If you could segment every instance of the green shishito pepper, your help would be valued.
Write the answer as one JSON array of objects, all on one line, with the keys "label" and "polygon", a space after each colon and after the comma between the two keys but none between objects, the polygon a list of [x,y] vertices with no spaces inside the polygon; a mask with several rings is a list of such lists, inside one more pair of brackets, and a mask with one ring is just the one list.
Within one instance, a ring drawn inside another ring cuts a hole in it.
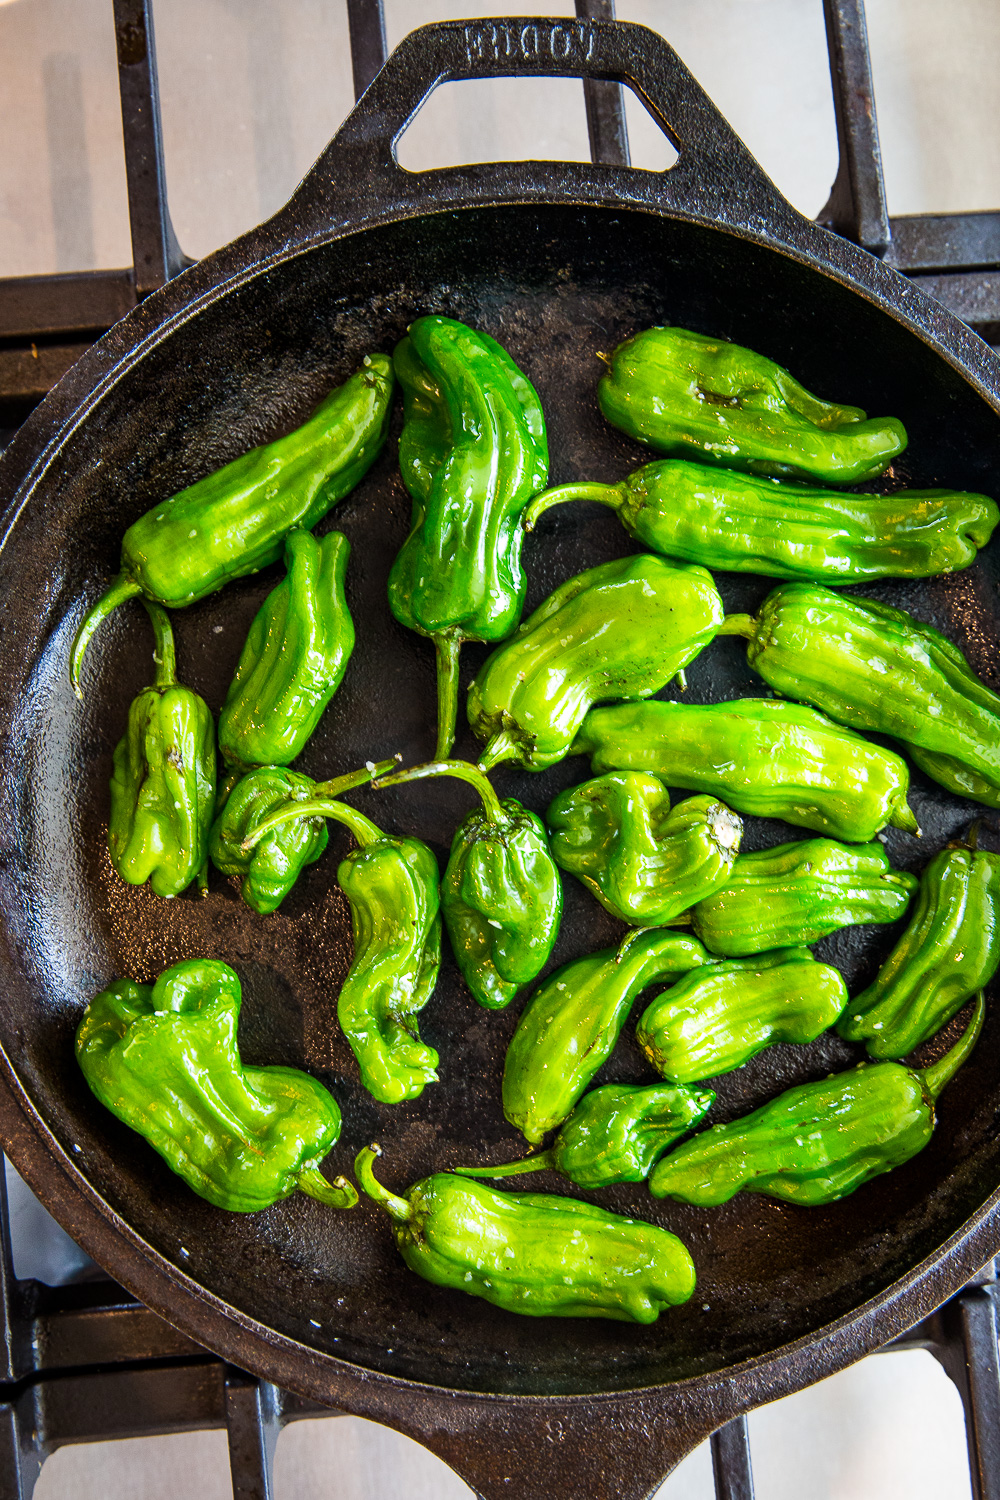
[{"label": "green shishito pepper", "polygon": [[412,529],[393,566],[388,585],[390,607],[397,621],[435,641],[438,677],[438,736],[435,760],[447,758],[454,740],[458,693],[458,656],[463,641],[497,642],[507,636],[520,620],[526,584],[521,564],[521,515],[529,499],[545,485],[548,473],[548,450],[543,412],[535,390],[504,349],[493,339],[449,318],[430,316],[416,320],[394,354],[395,371],[404,392],[405,419],[399,447],[400,470],[413,502]]},{"label": "green shishito pepper", "polygon": [[177,683],[173,633],[166,613],[156,605],[144,600],[154,630],[156,671],[154,685],[143,690],[130,705],[126,733],[115,748],[110,789],[109,847],[113,868],[128,884],[146,883],[161,897],[176,897],[196,876],[205,890],[209,834],[215,806],[216,770],[214,724],[210,710],[199,694]]},{"label": "green shishito pepper", "polygon": [[595,773],[618,769],[645,772],[659,777],[667,786],[718,795],[743,814],[781,819],[848,842],[869,843],[886,824],[920,833],[908,803],[909,771],[902,757],[868,741],[811,708],[780,700],[748,699],[705,705],[658,701],[596,708],[587,713],[571,752],[589,755]]},{"label": "green shishito pepper", "polygon": [[280,439],[254,449],[155,506],[126,530],[122,544],[121,571],[108,590],[88,611],[73,643],[70,661],[71,684],[79,697],[83,657],[96,628],[125,600],[140,595],[171,608],[183,608],[219,590],[230,581],[254,572],[280,559],[286,535],[296,526],[309,530],[360,481],[380,452],[387,434],[393,384],[392,364],[388,357],[378,354],[366,357],[360,370],[327,396],[305,423]]},{"label": "green shishito pepper", "polygon": [[809,393],[785,369],[764,356],[742,346],[675,327],[655,327],[631,337],[616,348],[597,390],[602,413],[614,426],[664,452],[773,477],[798,477],[844,485],[858,484],[879,475],[908,444],[904,425],[895,418],[868,419],[861,409],[825,401]]},{"label": "green shishito pepper", "polygon": [[277,809],[248,832],[243,848],[248,849],[275,829],[299,819],[330,818],[347,825],[360,847],[347,855],[338,868],[337,880],[350,905],[355,957],[340,992],[337,1010],[339,1023],[357,1059],[363,1085],[378,1101],[391,1104],[418,1097],[427,1083],[437,1081],[438,1053],[419,1038],[417,1016],[434,993],[440,962],[441,930],[438,866],[431,849],[415,838],[386,836],[373,822],[350,806],[320,795]]},{"label": "green shishito pepper", "polygon": [[611,772],[560,793],[550,805],[545,816],[552,834],[552,854],[558,864],[581,880],[607,910],[625,922],[642,927],[662,926],[727,882],[740,846],[743,822],[723,804],[707,796],[688,798],[671,809],[667,790],[657,778],[637,772]]},{"label": "green shishito pepper", "polygon": [[637,1026],[637,1040],[654,1068],[668,1081],[680,1084],[691,1083],[730,1072],[775,1043],[809,1043],[837,1022],[849,1000],[846,986],[838,970],[817,961],[806,947],[796,947],[713,965],[683,977],[648,1006]]},{"label": "green shishito pepper", "polygon": [[804,700],[854,729],[884,733],[900,741],[917,766],[952,792],[1000,808],[1000,698],[973,673],[961,652],[933,627],[923,624],[905,612],[874,601],[837,594],[818,585],[792,584],[780,586],[767,596],[757,617],[739,614],[728,617],[719,634],[738,634],[749,638],[747,661],[780,695]]},{"label": "green shishito pepper", "polygon": [[889,495],[849,494],[723,470],[707,471],[703,464],[667,459],[644,466],[619,484],[567,483],[540,494],[525,512],[524,525],[528,531],[549,508],[574,500],[594,501],[614,509],[628,534],[653,551],[715,569],[846,584],[886,577],[926,578],[967,568],[989,540],[1000,518],[996,502],[983,495],[950,490],[900,491]]},{"label": "green shishito pepper", "polygon": [[938,1062],[918,1072],[892,1061],[863,1064],[848,1072],[794,1087],[749,1115],[728,1124],[717,1125],[681,1144],[654,1168],[649,1183],[651,1194],[705,1207],[722,1204],[741,1191],[766,1194],[802,1206],[826,1205],[851,1193],[866,1182],[906,1162],[929,1143],[935,1124],[935,1100],[975,1047],[986,1009],[980,994],[972,1021],[961,1039]]},{"label": "green shishito pepper", "polygon": [[242,989],[236,973],[224,963],[202,959],[185,961],[165,970],[152,987],[120,979],[90,1001],[77,1033],[76,1056],[89,1086],[103,1105],[146,1140],[195,1192],[217,1207],[236,1212],[260,1211],[298,1189],[335,1208],[350,1208],[357,1202],[357,1192],[343,1176],[328,1182],[318,1167],[340,1135],[340,1110],[330,1093],[310,1075],[287,1066],[251,1067],[242,1065],[236,1039]]},{"label": "green shishito pepper", "polygon": [[441,886],[441,910],[457,964],[477,1003],[489,1009],[503,1008],[543,969],[558,935],[562,911],[562,886],[541,819],[513,798],[500,801],[484,773],[464,761],[441,761],[408,769],[380,780],[379,788],[429,777],[450,776],[466,781],[478,791],[482,805],[460,822],[453,839],[448,865]]},{"label": "green shishito pepper", "polygon": [[287,765],[301,753],[343,676],[356,638],[343,587],[350,549],[346,536],[334,530],[318,542],[307,530],[290,531],[285,543],[286,577],[271,591],[252,623],[219,719],[219,748],[226,761],[238,767]]},{"label": "green shishito pepper", "polygon": [[479,764],[485,770],[505,760],[516,760],[526,769],[542,771],[566,756],[590,705],[604,700],[648,698],[684,669],[714,636],[722,620],[722,603],[708,571],[692,565],[674,564],[646,553],[596,566],[564,582],[486,661],[469,689],[468,716],[475,734],[487,743]]},{"label": "green shishito pepper", "polygon": [[618,1183],[643,1181],[662,1154],[705,1115],[716,1097],[712,1090],[697,1091],[669,1084],[640,1085],[609,1084],[585,1094],[566,1121],[549,1149],[519,1161],[491,1167],[454,1169],[462,1176],[512,1177],[548,1168],[558,1172],[580,1187],[593,1189]]},{"label": "green shishito pepper", "polygon": [[359,1152],[354,1170],[361,1188],[391,1216],[396,1246],[408,1267],[429,1282],[483,1298],[504,1310],[533,1316],[596,1317],[636,1323],[654,1323],[662,1309],[688,1301],[695,1288],[695,1267],[683,1243],[668,1231],[643,1221],[625,1218],[580,1200],[545,1194],[511,1194],[451,1173],[437,1173],[414,1184],[404,1198],[392,1193],[375,1179],[372,1167],[379,1150],[375,1145]]},{"label": "green shishito pepper", "polygon": [[848,847],[831,840],[819,838],[784,844],[737,857],[728,884],[693,908],[689,916],[674,921],[689,922],[696,935],[711,953],[726,957],[738,957],[812,943],[848,924],[893,922],[902,916],[919,881],[911,874],[890,869],[887,854],[880,843]]},{"label": "green shishito pepper", "polygon": [[939,1031],[974,993],[988,985],[1000,963],[1000,856],[963,847],[943,849],[924,870],[913,918],[871,986],[853,999],[837,1030],[849,1041],[864,1041],[872,1057],[902,1057]]},{"label": "green shishito pepper", "polygon": [[648,986],[660,980],[666,981],[710,961],[702,944],[673,933],[640,930],[629,934],[618,948],[603,949],[566,964],[545,981],[524,1009],[506,1053],[502,1092],[504,1115],[533,1145],[567,1119],[590,1082],[612,1052],[635,999]]}]

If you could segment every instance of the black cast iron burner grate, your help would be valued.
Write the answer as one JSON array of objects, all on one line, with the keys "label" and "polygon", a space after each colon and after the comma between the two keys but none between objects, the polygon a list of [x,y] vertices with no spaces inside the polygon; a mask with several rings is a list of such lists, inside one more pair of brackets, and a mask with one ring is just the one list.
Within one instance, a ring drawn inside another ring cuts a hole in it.
[{"label": "black cast iron burner grate", "polygon": [[[235,1500],[270,1500],[273,1449],[281,1428],[295,1419],[343,1414],[299,1398],[227,1365],[156,1316],[107,1278],[55,1289],[14,1275],[5,1187],[0,1177],[0,1500],[29,1500],[45,1457],[64,1444],[226,1427]],[[128,269],[0,280],[0,445],[90,344],[141,300],[191,263],[176,243],[167,204],[150,0],[114,0],[133,265]],[[1000,212],[889,217],[886,207],[863,0],[824,0],[840,155],[838,175],[820,222],[883,258],[990,341],[1000,341]],[[995,1267],[992,1261],[961,1293],[887,1349],[925,1349],[937,1358],[960,1392],[965,1411],[973,1500],[1000,1500],[1000,1368]],[[584,86],[592,158],[606,164],[628,165],[628,146],[621,86],[587,79]],[[710,1438],[717,1500],[752,1500],[753,1486],[746,1420],[740,1416]],[[382,0],[346,0],[356,97],[363,93],[386,58]],[[575,0],[581,19],[614,19],[614,0]]]}]

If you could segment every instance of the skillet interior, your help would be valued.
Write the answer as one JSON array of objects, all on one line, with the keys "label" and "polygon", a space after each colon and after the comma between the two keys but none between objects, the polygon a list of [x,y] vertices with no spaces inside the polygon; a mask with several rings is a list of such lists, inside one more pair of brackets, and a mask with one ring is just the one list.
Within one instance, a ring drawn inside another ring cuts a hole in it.
[{"label": "skillet interior", "polygon": [[[335,1019],[335,995],[351,958],[347,910],[334,879],[347,836],[332,826],[330,849],[272,918],[257,918],[216,871],[209,896],[165,902],[114,877],[105,848],[108,773],[131,697],[149,679],[150,632],[138,604],[123,609],[90,648],[82,710],[67,687],[66,658],[76,620],[114,572],[122,531],[153,502],[295,423],[372,348],[390,351],[412,317],[432,311],[458,317],[499,337],[538,387],[549,419],[553,483],[576,477],[615,479],[650,455],[603,424],[595,405],[596,351],[655,321],[671,321],[734,338],[777,358],[817,392],[903,418],[912,443],[883,484],[949,484],[996,493],[1000,419],[942,358],[885,313],[817,271],[721,231],[613,210],[525,206],[446,213],[358,234],[300,256],[226,296],[152,350],[70,437],[40,480],[0,556],[7,621],[0,647],[3,740],[1,840],[7,983],[0,1038],[32,1100],[99,1193],[149,1244],[223,1300],[286,1336],[374,1370],[456,1389],[549,1394],[636,1388],[721,1369],[803,1337],[876,1295],[947,1240],[1000,1183],[1000,1019],[992,1014],[975,1055],[942,1101],[938,1134],[920,1158],[829,1209],[802,1210],[750,1195],[712,1212],[651,1200],[643,1187],[605,1189],[596,1201],[670,1226],[690,1245],[700,1275],[695,1300],[646,1329],[597,1321],[525,1320],[416,1280],[396,1257],[386,1219],[371,1203],[339,1215],[300,1195],[255,1216],[225,1215],[194,1197],[140,1139],[99,1109],[73,1063],[72,1034],[86,999],[115,975],[151,980],[167,964],[204,953],[232,962],[245,984],[240,1040],[245,1060],[306,1066],[332,1088],[344,1111],[344,1134],[330,1161],[340,1171],[371,1138],[383,1143],[382,1177],[397,1188],[435,1169],[524,1150],[498,1103],[504,1051],[522,1004],[491,1014],[471,1002],[448,955],[421,1031],[442,1053],[442,1081],[406,1106],[380,1107],[364,1092]],[[407,529],[409,505],[395,466],[395,436],[368,477],[320,528],[341,527],[354,547],[347,583],[359,641],[344,682],[298,766],[321,777],[400,750],[409,763],[433,751],[433,650],[393,622],[384,599],[387,571]],[[965,573],[918,584],[894,583],[860,591],[906,607],[946,631],[997,689],[998,544]],[[275,567],[175,616],[181,677],[219,708],[251,617],[280,572]],[[525,548],[530,609],[571,573],[635,549],[609,512],[575,505],[546,518]],[[777,1047],[719,1083],[716,1120],[742,1113],[785,1086],[855,1061],[860,1051],[829,1036],[806,1048]],[[472,793],[454,783],[425,784],[352,799],[390,830],[416,832],[443,858]],[[971,821],[971,809],[915,773],[913,800],[926,837],[889,833],[892,863],[914,869]],[[688,671],[693,702],[763,692],[736,639],[711,645]],[[566,915],[553,964],[617,939],[621,927],[567,876]],[[855,986],[867,981],[896,931],[871,927],[821,945]],[[540,811],[558,790],[588,775],[587,762],[574,758],[538,777],[501,768],[496,785]],[[717,575],[728,610],[752,610],[773,584],[758,578]],[[598,1081],[651,1078],[628,1032]],[[805,833],[748,819],[746,849]],[[475,742],[463,728],[455,752],[474,758]],[[465,647],[463,681],[485,653]]]}]

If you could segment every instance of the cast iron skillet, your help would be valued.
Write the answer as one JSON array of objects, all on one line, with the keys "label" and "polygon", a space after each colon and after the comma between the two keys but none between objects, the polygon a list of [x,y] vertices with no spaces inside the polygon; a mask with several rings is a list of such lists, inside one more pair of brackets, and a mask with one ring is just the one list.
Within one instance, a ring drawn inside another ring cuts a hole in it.
[{"label": "cast iron skillet", "polygon": [[[381,1109],[362,1090],[333,1008],[351,953],[345,906],[334,884],[342,833],[275,916],[259,919],[216,874],[209,898],[162,901],[113,877],[105,848],[108,770],[130,698],[149,678],[150,633],[138,604],[123,609],[90,650],[82,709],[67,686],[67,651],[81,614],[114,573],[123,529],[153,502],[295,423],[371,349],[390,350],[415,315],[440,311],[496,335],[537,385],[550,420],[553,480],[617,478],[648,455],[602,424],[594,399],[598,351],[652,322],[669,321],[734,338],[779,359],[815,391],[904,419],[912,444],[883,485],[945,483],[994,492],[1000,449],[995,357],[974,335],[877,261],[803,220],[784,202],[666,44],[642,27],[528,19],[432,26],[407,37],[284,211],[256,231],[188,271],[117,326],[76,366],[19,433],[2,466],[6,524],[0,567],[6,618],[0,649],[0,840],[3,918],[2,1137],[15,1164],[67,1229],[134,1294],[202,1343],[287,1387],[400,1428],[435,1449],[483,1495],[645,1496],[684,1453],[729,1416],[829,1373],[897,1334],[956,1290],[998,1247],[1000,1024],[992,1014],[975,1055],[944,1098],[934,1143],[912,1163],[828,1209],[805,1211],[748,1195],[715,1212],[653,1202],[642,1187],[607,1190],[597,1200],[671,1226],[689,1243],[700,1272],[695,1300],[646,1329],[597,1321],[527,1320],[416,1280],[395,1256],[386,1219],[371,1203],[339,1215],[300,1195],[256,1216],[225,1215],[194,1197],[138,1138],[96,1106],[73,1062],[72,1035],[87,998],[118,974],[146,980],[182,957],[209,954],[232,962],[246,986],[240,1041],[246,1060],[307,1066],[343,1103],[345,1132],[329,1163],[341,1171],[371,1138],[383,1143],[382,1177],[398,1188],[436,1168],[517,1154],[523,1147],[499,1110],[499,1071],[520,1004],[499,1015],[475,1007],[448,959],[422,1029],[442,1053],[442,1081],[409,1105]],[[681,152],[671,172],[531,163],[407,175],[394,164],[393,143],[427,94],[443,80],[522,73],[601,76],[630,83]],[[389,617],[384,584],[409,516],[391,444],[364,482],[330,517],[354,546],[348,586],[359,642],[345,681],[299,765],[317,776],[398,751],[413,762],[433,751],[433,651]],[[865,589],[941,626],[996,687],[997,546],[954,578]],[[182,676],[219,707],[251,617],[278,574],[274,568],[175,616]],[[578,569],[635,550],[610,514],[576,506],[550,517],[526,546],[530,607]],[[790,1083],[850,1064],[857,1051],[832,1037],[805,1048],[777,1048],[720,1083],[716,1119],[739,1113]],[[443,856],[470,793],[453,783],[355,797],[384,826],[421,835]],[[892,862],[913,869],[970,822],[972,809],[915,775],[914,802],[927,837],[890,834]],[[736,639],[709,647],[688,672],[693,701],[761,692]],[[621,929],[570,880],[557,962],[617,939]],[[895,934],[859,929],[826,947],[855,985],[870,975]],[[578,758],[538,777],[503,769],[496,783],[536,808],[589,770]],[[720,575],[728,609],[752,610],[771,585],[763,579]],[[603,1077],[640,1080],[651,1076],[626,1037]],[[746,848],[801,835],[780,825],[750,822]],[[466,647],[466,675],[483,656]],[[457,751],[475,757],[467,729]]]}]

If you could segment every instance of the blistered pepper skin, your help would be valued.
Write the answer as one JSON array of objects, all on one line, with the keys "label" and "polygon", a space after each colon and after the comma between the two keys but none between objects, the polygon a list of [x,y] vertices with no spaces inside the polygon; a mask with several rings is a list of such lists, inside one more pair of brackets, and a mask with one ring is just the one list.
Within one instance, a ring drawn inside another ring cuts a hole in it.
[{"label": "blistered pepper skin", "polygon": [[728,882],[742,835],[742,821],[721,803],[707,796],[685,799],[671,810],[666,787],[656,777],[634,772],[610,772],[560,794],[549,806],[546,816],[552,835],[552,854],[558,864],[580,879],[610,913],[631,924],[644,927],[663,925]]},{"label": "blistered pepper skin", "polygon": [[861,409],[822,400],[808,392],[786,370],[764,356],[736,344],[675,327],[653,327],[621,343],[611,355],[610,368],[598,385],[598,399],[604,418],[630,435],[664,452],[776,478],[795,477],[841,485],[856,485],[881,473],[908,442],[903,424],[893,418],[869,420]]},{"label": "blistered pepper skin", "polygon": [[295,884],[303,869],[320,857],[328,844],[328,831],[324,820],[301,820],[283,825],[264,837],[251,851],[242,848],[249,830],[292,797],[309,797],[316,782],[282,767],[263,767],[243,775],[233,788],[211,828],[209,850],[213,863],[224,874],[242,876],[241,892],[244,902],[261,915],[275,911]]},{"label": "blistered pepper skin", "polygon": [[706,569],[674,564],[645,553],[599,565],[566,581],[486,661],[469,689],[468,719],[477,736],[488,743],[479,763],[486,769],[504,760],[515,760],[526,769],[541,771],[565,757],[587,712],[594,702],[651,697],[690,662],[714,636],[722,621],[722,602]]},{"label": "blistered pepper skin", "polygon": [[658,701],[594,708],[586,715],[571,752],[589,755],[595,774],[620,769],[649,773],[670,786],[718,796],[742,814],[776,818],[848,842],[869,843],[886,824],[918,833],[918,824],[907,802],[909,772],[903,757],[870,742],[811,708],[781,700],[749,698],[714,704],[694,704]]},{"label": "blistered pepper skin", "polygon": [[947,848],[934,857],[924,872],[911,922],[870,986],[852,1000],[837,1030],[849,1041],[865,1042],[869,1053],[878,1059],[903,1057],[940,1030],[975,992],[987,986],[1000,963],[1000,856],[966,848]]},{"label": "blistered pepper skin", "polygon": [[808,1044],[837,1022],[848,1002],[847,988],[838,970],[815,960],[808,948],[798,947],[712,965],[681,978],[670,989],[650,1003],[637,1025],[637,1040],[654,1068],[670,1083],[689,1084],[728,1073],[775,1043]]}]

